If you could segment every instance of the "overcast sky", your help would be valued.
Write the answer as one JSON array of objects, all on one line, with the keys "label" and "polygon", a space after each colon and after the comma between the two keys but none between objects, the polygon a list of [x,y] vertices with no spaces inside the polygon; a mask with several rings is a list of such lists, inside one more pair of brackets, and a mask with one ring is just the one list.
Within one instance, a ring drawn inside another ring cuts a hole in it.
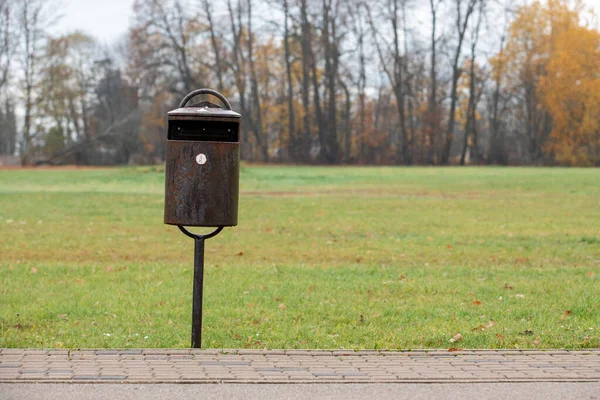
[{"label": "overcast sky", "polygon": [[[122,35],[126,34],[132,14],[132,10],[133,0],[63,0],[64,7],[63,16],[54,29],[56,33],[64,33],[76,30],[80,30],[92,35],[102,43],[109,44],[115,41]],[[584,0],[585,5],[592,6],[600,15],[600,0]]]},{"label": "overcast sky", "polygon": [[117,39],[122,35],[126,34],[132,14],[132,10],[133,0],[63,0],[64,8],[61,19],[54,29],[56,33],[65,33],[76,30],[84,31],[97,39],[102,43],[109,44]]}]

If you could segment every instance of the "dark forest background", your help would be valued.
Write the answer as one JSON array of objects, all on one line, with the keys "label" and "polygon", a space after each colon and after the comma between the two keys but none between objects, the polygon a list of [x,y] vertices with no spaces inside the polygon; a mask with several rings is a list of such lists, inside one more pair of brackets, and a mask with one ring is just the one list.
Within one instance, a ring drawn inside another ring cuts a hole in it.
[{"label": "dark forest background", "polygon": [[52,35],[52,26],[59,17],[57,5],[49,0],[0,0],[0,154],[27,164],[78,164],[82,165],[151,164],[164,162],[166,112],[175,108],[186,93],[207,86],[224,93],[243,116],[242,157],[246,161],[309,164],[511,164],[600,166],[600,36],[597,18],[582,1],[553,0],[532,2],[503,0],[226,0],[216,3],[209,0],[136,0],[127,37],[109,48],[84,32]]}]

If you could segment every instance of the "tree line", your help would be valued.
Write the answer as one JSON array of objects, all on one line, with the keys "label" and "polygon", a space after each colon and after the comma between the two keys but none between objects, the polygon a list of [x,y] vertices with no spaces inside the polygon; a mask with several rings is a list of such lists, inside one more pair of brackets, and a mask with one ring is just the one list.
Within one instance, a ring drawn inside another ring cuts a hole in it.
[{"label": "tree line", "polygon": [[84,32],[51,35],[57,9],[50,0],[0,0],[0,154],[21,156],[22,163],[102,165],[163,162],[165,155],[166,112],[175,108],[185,93],[206,86],[224,93],[242,115],[241,152],[243,160],[259,162],[337,164],[506,164],[600,166],[600,35],[597,17],[579,0],[552,0],[529,2],[512,0],[227,0],[217,3],[207,0],[136,0],[127,37],[109,49]]}]

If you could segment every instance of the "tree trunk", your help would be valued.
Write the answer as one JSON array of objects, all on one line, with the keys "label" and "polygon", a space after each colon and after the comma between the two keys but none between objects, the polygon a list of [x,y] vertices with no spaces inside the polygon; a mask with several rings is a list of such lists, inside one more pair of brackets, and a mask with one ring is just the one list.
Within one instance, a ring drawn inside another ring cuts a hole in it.
[{"label": "tree trunk", "polygon": [[203,0],[202,5],[206,14],[207,19],[210,33],[211,40],[211,44],[215,57],[215,65],[218,84],[218,91],[222,93],[224,89],[222,76],[223,70],[221,64],[220,53],[215,32],[213,20],[212,15],[212,11],[211,2],[208,0]]},{"label": "tree trunk", "polygon": [[319,85],[315,58],[311,43],[311,35],[309,30],[308,37],[308,50],[309,62],[311,70],[311,78],[313,93],[313,100],[315,108],[315,115],[317,122],[319,141],[321,145],[321,149],[320,156],[323,157],[323,151],[327,152],[327,143],[325,135],[325,131],[322,113]]},{"label": "tree trunk", "polygon": [[478,101],[480,97],[476,89],[476,72],[475,68],[476,58],[476,49],[479,37],[479,33],[483,16],[483,8],[485,4],[484,0],[480,0],[480,7],[476,26],[471,35],[471,51],[469,75],[469,97],[467,111],[467,119],[465,124],[463,145],[460,162],[460,165],[464,165],[467,151],[468,150],[473,162],[477,162],[477,150],[476,113]]},{"label": "tree trunk", "polygon": [[428,101],[428,130],[427,134],[428,144],[428,152],[426,160],[428,164],[433,164],[435,160],[436,144],[435,138],[440,134],[440,127],[439,114],[437,110],[437,72],[436,68],[437,46],[436,30],[437,26],[437,8],[442,0],[438,0],[434,5],[434,0],[430,0],[430,5],[432,25],[431,38],[430,78],[430,91]]},{"label": "tree trunk", "polygon": [[286,70],[287,86],[288,119],[289,142],[288,147],[288,151],[291,158],[294,162],[298,160],[298,153],[295,130],[295,120],[293,92],[293,83],[291,69],[289,37],[289,9],[288,0],[283,0],[284,12],[284,53]]},{"label": "tree trunk", "polygon": [[[490,153],[488,161],[499,164],[507,164],[507,160],[505,156],[504,145],[504,132],[499,129],[499,108],[502,79],[504,72],[502,69],[498,71],[494,71],[494,83],[495,85],[492,97],[492,109],[490,125],[490,144],[489,153]],[[504,45],[506,38],[506,34],[501,35],[499,57],[502,61],[504,50]]]},{"label": "tree trunk", "polygon": [[247,44],[248,58],[250,69],[250,73],[251,93],[253,105],[251,115],[254,114],[253,130],[261,153],[262,159],[264,162],[268,162],[269,157],[268,150],[268,138],[265,138],[263,134],[262,119],[262,113],[260,99],[258,91],[258,85],[253,52],[253,35],[251,22],[252,14],[252,0],[247,0],[247,29],[248,39]]},{"label": "tree trunk", "polygon": [[339,60],[336,39],[336,24],[334,12],[332,9],[332,0],[323,0],[323,41],[325,57],[325,73],[327,84],[327,111],[325,139],[325,158],[328,163],[332,163],[339,162],[339,146],[337,136],[337,113],[336,90],[336,84],[338,80],[338,66]]},{"label": "tree trunk", "polygon": [[310,123],[311,118],[310,107],[310,93],[311,55],[311,33],[310,35],[311,26],[308,21],[306,0],[301,0],[300,10],[301,12],[301,29],[302,65],[302,99],[304,115],[303,117],[304,127],[304,137],[301,142],[302,142],[301,150],[302,158],[307,161],[309,160],[312,143],[312,135]]},{"label": "tree trunk", "polygon": [[351,102],[351,98],[349,90],[346,84],[340,79],[339,83],[341,87],[344,92],[345,98],[345,106],[343,114],[343,120],[342,129],[343,131],[342,136],[344,139],[344,149],[343,162],[348,163],[351,156],[351,138],[352,134],[350,126]]},{"label": "tree trunk", "polygon": [[461,17],[461,6],[462,0],[455,0],[456,4],[457,17],[456,18],[456,27],[458,32],[457,45],[453,59],[451,89],[450,97],[451,101],[449,117],[441,160],[441,164],[446,165],[449,163],[449,159],[454,133],[455,117],[457,101],[457,85],[462,72],[459,66],[460,57],[465,34],[469,19],[478,0],[469,0],[464,20]]},{"label": "tree trunk", "polygon": [[[232,56],[233,60],[232,67],[234,78],[239,97],[241,115],[248,115],[248,110],[246,102],[246,83],[245,62],[243,54],[241,50],[241,37],[242,33],[240,4],[238,2],[237,13],[237,23],[236,20],[236,12],[231,4],[231,0],[227,0],[227,5],[232,33],[233,41],[233,45]],[[242,159],[246,159],[250,154],[249,145],[248,124],[241,124],[242,136],[240,140],[241,144],[241,153]]]},{"label": "tree trunk", "polygon": [[40,20],[40,15],[43,4],[37,1],[25,0],[22,5],[21,24],[22,33],[24,41],[24,57],[23,64],[25,101],[24,108],[24,119],[22,151],[22,160],[25,165],[30,162],[29,158],[31,149],[30,146],[37,133],[32,132],[32,124],[34,101],[34,95],[33,91],[36,80],[37,73],[38,43],[40,39]]},{"label": "tree trunk", "polygon": [[405,122],[406,136],[406,147],[404,155],[405,157],[404,161],[406,165],[412,165],[413,161],[414,142],[415,134],[415,126],[413,118],[413,96],[412,79],[409,68],[408,57],[408,34],[409,34],[406,21],[406,2],[402,2],[402,9],[403,34],[404,40],[404,52],[406,59],[403,64],[404,80],[404,93],[406,93],[408,128]]}]

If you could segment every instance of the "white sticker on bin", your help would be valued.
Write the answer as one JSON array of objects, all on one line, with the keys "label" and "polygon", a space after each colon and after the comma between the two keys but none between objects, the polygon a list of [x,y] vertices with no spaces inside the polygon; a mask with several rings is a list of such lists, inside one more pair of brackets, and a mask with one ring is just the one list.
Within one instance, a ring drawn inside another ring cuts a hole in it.
[{"label": "white sticker on bin", "polygon": [[197,164],[202,165],[206,164],[207,160],[207,158],[205,154],[201,153],[196,156],[196,160]]}]

